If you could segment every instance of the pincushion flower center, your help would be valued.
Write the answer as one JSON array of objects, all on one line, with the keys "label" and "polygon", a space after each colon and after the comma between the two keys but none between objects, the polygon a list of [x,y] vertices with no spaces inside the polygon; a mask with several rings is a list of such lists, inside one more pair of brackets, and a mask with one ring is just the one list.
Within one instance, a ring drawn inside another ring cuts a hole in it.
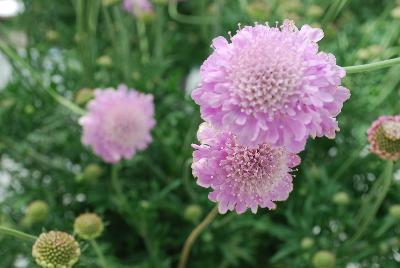
[{"label": "pincushion flower center", "polygon": [[227,178],[230,179],[230,187],[235,188],[237,193],[256,193],[260,196],[263,196],[274,188],[275,183],[288,171],[287,164],[287,156],[283,150],[270,148],[267,144],[260,145],[256,148],[252,149],[243,146],[237,145],[233,142],[227,144],[227,158],[221,163],[227,173]]},{"label": "pincushion flower center", "polygon": [[144,129],[144,120],[140,113],[135,107],[122,105],[119,107],[115,107],[111,110],[110,110],[105,119],[105,131],[109,140],[114,143],[119,145],[125,148],[129,148],[135,145],[138,140],[142,140],[146,133],[146,129]]},{"label": "pincushion flower center", "polygon": [[239,99],[239,103],[242,112],[249,114],[257,112],[262,112],[271,114],[283,108],[290,102],[291,96],[296,95],[296,89],[300,81],[302,74],[302,61],[300,57],[290,45],[280,40],[274,40],[265,36],[261,36],[252,42],[248,47],[244,48],[236,55],[230,70],[230,80],[232,81],[231,94]]}]

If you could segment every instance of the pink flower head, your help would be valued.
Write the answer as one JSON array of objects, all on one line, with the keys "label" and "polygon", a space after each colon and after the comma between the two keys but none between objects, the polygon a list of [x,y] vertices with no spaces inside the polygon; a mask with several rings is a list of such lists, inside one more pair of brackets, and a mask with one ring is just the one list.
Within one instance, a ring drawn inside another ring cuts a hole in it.
[{"label": "pink flower head", "polygon": [[368,138],[370,145],[370,150],[379,156],[383,159],[388,160],[396,160],[400,159],[400,114],[395,116],[382,116],[373,122],[371,126],[368,131]]},{"label": "pink flower head", "polygon": [[290,173],[293,167],[297,166],[300,162],[300,158],[295,154],[288,152],[282,147],[273,147],[268,144],[261,144],[254,148],[239,145],[235,136],[231,133],[217,130],[207,123],[201,124],[197,135],[201,145],[193,145],[195,150],[193,154],[193,162],[192,166],[193,174],[197,179],[197,183],[203,187],[210,187],[214,190],[209,194],[209,199],[219,203],[219,213],[225,213],[229,210],[235,210],[239,214],[245,212],[247,208],[251,209],[253,213],[257,213],[257,207],[273,209],[277,206],[273,201],[281,201],[286,200],[292,189],[292,177]]},{"label": "pink flower head", "polygon": [[123,2],[123,6],[126,11],[131,13],[138,17],[148,14],[152,14],[154,12],[152,3],[148,0],[124,0]]},{"label": "pink flower head", "polygon": [[79,122],[83,128],[82,144],[90,145],[96,154],[102,158],[105,162],[115,163],[124,158],[129,160],[139,150],[144,150],[152,140],[150,131],[155,126],[153,96],[140,93],[134,90],[130,90],[124,85],[120,85],[117,90],[110,88],[102,90],[99,89],[95,90],[95,98],[88,103],[88,113],[84,116],[80,118]]},{"label": "pink flower head", "polygon": [[341,110],[344,101],[348,99],[350,95],[349,90],[340,86],[341,80],[345,75],[344,69],[336,65],[335,57],[331,54],[319,52],[317,42],[323,38],[323,30],[304,25],[299,31],[291,21],[285,21],[281,27],[270,27],[266,25],[247,26],[237,31],[229,43],[224,37],[218,37],[214,39],[212,44],[214,51],[204,63],[201,68],[201,86],[193,92],[192,97],[201,109],[202,118],[217,127],[233,133],[237,136],[239,143],[246,146],[255,146],[266,143],[276,146],[286,146],[289,151],[298,152],[304,149],[308,136],[325,136],[333,138],[338,128],[336,117]]}]

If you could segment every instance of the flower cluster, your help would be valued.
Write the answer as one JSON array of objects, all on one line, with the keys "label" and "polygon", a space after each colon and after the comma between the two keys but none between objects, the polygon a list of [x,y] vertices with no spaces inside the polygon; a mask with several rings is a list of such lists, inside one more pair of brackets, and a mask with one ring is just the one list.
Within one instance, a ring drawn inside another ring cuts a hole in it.
[{"label": "flower cluster", "polygon": [[326,136],[333,139],[338,128],[336,117],[340,112],[344,102],[350,97],[349,90],[341,86],[341,81],[345,74],[345,70],[337,65],[334,55],[318,51],[317,42],[323,38],[322,30],[305,25],[299,31],[291,21],[285,21],[281,26],[271,27],[267,25],[247,26],[241,29],[232,37],[230,42],[223,37],[214,38],[212,45],[214,51],[203,64],[200,71],[201,80],[200,85],[192,94],[192,98],[200,107],[202,118],[208,123],[200,127],[198,134],[200,145],[194,145],[193,173],[199,185],[213,189],[209,196],[211,200],[219,203],[219,210],[222,214],[229,210],[236,210],[239,214],[250,208],[255,213],[258,207],[273,209],[276,201],[286,200],[292,188],[291,169],[300,163],[300,159],[296,154],[304,149],[308,137]]},{"label": "flower cluster", "polygon": [[317,42],[323,38],[323,30],[312,28],[306,24],[299,31],[291,21],[285,21],[281,27],[270,27],[266,25],[247,26],[240,30],[231,39],[230,43],[223,37],[218,37],[213,40],[214,51],[201,68],[201,86],[193,92],[192,96],[196,103],[200,105],[202,118],[217,127],[234,133],[241,144],[248,146],[256,146],[263,143],[267,143],[277,146],[285,146],[290,152],[298,152],[304,149],[307,137],[325,136],[333,138],[338,128],[336,117],[342,108],[343,102],[349,98],[349,90],[340,86],[341,80],[345,75],[344,69],[336,65],[335,57],[331,54],[319,52]]}]

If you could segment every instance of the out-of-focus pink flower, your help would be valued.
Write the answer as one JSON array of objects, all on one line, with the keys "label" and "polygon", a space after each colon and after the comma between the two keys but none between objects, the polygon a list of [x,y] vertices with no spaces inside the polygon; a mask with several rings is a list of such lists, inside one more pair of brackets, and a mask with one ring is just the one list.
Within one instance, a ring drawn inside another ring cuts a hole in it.
[{"label": "out-of-focus pink flower", "polygon": [[239,145],[236,138],[233,134],[217,130],[207,123],[203,123],[200,127],[197,135],[201,145],[193,145],[194,148],[192,169],[199,185],[206,188],[210,187],[214,190],[209,194],[209,199],[219,204],[219,213],[225,213],[229,210],[234,210],[238,213],[243,213],[249,208],[256,214],[258,207],[265,208],[274,209],[277,205],[273,202],[286,200],[292,189],[292,176],[290,173],[293,167],[297,166],[300,162],[300,158],[295,154],[288,152],[282,147],[273,147],[268,144],[261,144],[254,148]]},{"label": "out-of-focus pink flower", "polygon": [[95,153],[99,156],[106,162],[115,163],[124,158],[129,160],[139,150],[144,150],[152,140],[150,131],[155,126],[153,96],[140,93],[134,90],[130,90],[124,85],[120,85],[117,90],[110,88],[102,90],[98,89],[95,92],[95,99],[89,102],[88,107],[88,112],[85,116],[81,117],[79,121],[83,128],[82,144],[91,146]]},{"label": "out-of-focus pink flower", "polygon": [[239,143],[246,146],[254,146],[265,143],[280,147],[285,146],[290,152],[298,152],[303,150],[308,137],[325,136],[331,138],[335,137],[335,133],[339,128],[335,117],[340,113],[344,101],[348,99],[350,95],[349,90],[340,86],[341,80],[345,75],[344,69],[336,65],[335,57],[331,54],[319,52],[317,42],[323,38],[323,30],[304,25],[299,31],[291,21],[285,21],[281,27],[270,27],[266,25],[247,26],[237,31],[229,43],[224,37],[218,37],[214,39],[212,45],[214,51],[204,63],[201,68],[201,86],[193,92],[192,96],[196,103],[200,105],[202,118],[217,127],[231,132],[236,135]]},{"label": "out-of-focus pink flower", "polygon": [[124,0],[123,2],[123,6],[125,10],[133,14],[138,17],[146,16],[151,15],[155,12],[154,11],[152,3],[148,0]]},{"label": "out-of-focus pink flower", "polygon": [[400,159],[400,114],[395,116],[382,116],[373,122],[368,132],[368,138],[370,145],[370,151],[376,154],[383,159],[388,160],[396,160]]}]

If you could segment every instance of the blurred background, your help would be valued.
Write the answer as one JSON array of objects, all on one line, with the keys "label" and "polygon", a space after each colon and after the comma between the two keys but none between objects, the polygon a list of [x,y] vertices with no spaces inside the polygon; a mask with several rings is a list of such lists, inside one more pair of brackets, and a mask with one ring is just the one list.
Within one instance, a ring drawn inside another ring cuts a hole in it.
[{"label": "blurred background", "polygon": [[[192,144],[197,142],[195,136],[200,120],[198,108],[189,96],[199,81],[198,68],[210,53],[211,40],[219,34],[227,37],[241,25],[252,25],[256,22],[274,24],[286,18],[292,19],[300,27],[305,24],[323,28],[326,37],[320,42],[320,49],[335,54],[339,65],[348,66],[400,56],[400,1],[390,0],[181,0],[151,0],[152,9],[135,12],[125,9],[119,0],[50,0],[32,1],[0,0],[0,223],[37,236],[44,230],[60,230],[72,233],[74,218],[84,212],[97,212],[106,223],[105,230],[98,242],[111,268],[176,267],[182,246],[187,236],[214,205],[207,198],[208,190],[197,186],[191,174]],[[373,120],[381,114],[400,114],[400,66],[374,72],[350,75],[343,81],[353,94],[338,118],[341,131],[333,141],[323,138],[309,141],[294,181],[294,189],[286,203],[281,201],[273,212],[262,208],[258,213],[220,215],[199,238],[192,251],[188,267],[253,267],[292,268],[315,266],[315,254],[322,250],[328,251],[337,260],[325,268],[400,267],[400,168],[396,165],[391,187],[376,216],[370,219],[364,233],[350,247],[348,243],[359,227],[356,218],[368,192],[383,170],[385,163],[368,151],[366,131]],[[80,143],[82,129],[77,123],[78,117],[54,100],[54,92],[82,107],[92,98],[94,88],[117,87],[120,83],[155,96],[157,126],[153,130],[153,144],[120,166],[120,176],[129,206],[122,210],[111,188],[110,167]],[[0,267],[36,267],[31,256],[31,244],[0,235]],[[96,255],[86,243],[81,241],[82,257],[76,267],[98,267]],[[45,202],[39,214],[32,212],[31,203],[38,200]]]}]

